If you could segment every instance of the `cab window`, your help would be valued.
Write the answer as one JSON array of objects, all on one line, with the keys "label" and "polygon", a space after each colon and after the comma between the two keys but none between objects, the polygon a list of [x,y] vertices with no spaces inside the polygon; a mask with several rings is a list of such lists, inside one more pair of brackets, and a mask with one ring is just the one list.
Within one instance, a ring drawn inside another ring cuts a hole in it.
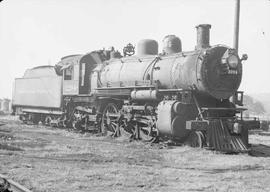
[{"label": "cab window", "polygon": [[64,76],[64,80],[72,80],[73,78],[73,67],[68,67],[70,68],[65,69]]}]

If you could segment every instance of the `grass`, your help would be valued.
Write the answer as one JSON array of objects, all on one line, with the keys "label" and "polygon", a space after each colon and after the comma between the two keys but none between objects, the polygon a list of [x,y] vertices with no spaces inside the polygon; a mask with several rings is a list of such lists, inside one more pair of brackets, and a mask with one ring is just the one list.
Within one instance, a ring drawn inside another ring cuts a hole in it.
[{"label": "grass", "polygon": [[[113,139],[109,137],[99,137],[89,134],[79,134],[60,129],[23,125],[15,120],[7,120],[8,124],[2,126],[0,129],[8,131],[0,133],[12,135],[12,139],[7,141],[3,140],[0,143],[5,144],[14,145],[23,149],[25,151],[12,151],[0,149],[0,170],[15,180],[36,192],[73,191],[114,191],[208,191],[270,191],[270,159],[261,157],[253,157],[246,154],[228,155],[203,149],[197,149],[186,146],[178,146],[162,147],[159,145],[152,145],[139,142],[129,142],[124,139]],[[260,143],[265,144],[270,143],[270,137],[258,133],[249,135],[251,143]]]}]

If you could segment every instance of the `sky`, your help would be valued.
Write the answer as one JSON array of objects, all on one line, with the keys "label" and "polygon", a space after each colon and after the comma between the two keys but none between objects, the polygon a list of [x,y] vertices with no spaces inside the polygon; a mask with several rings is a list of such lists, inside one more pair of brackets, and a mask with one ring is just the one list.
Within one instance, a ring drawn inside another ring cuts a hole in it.
[{"label": "sky", "polygon": [[[157,40],[161,44],[163,38],[169,34],[173,34],[181,38],[183,51],[194,50],[196,42],[196,25],[208,23],[212,25],[210,33],[210,45],[223,44],[233,46],[233,32],[235,0],[4,0],[0,4],[0,98],[6,97],[11,98],[14,79],[22,77],[26,69],[42,65],[54,65],[64,56],[72,54],[83,54],[91,51],[113,46],[120,51],[129,43],[135,44],[141,39],[149,38]],[[270,92],[270,0],[241,0],[239,54],[248,54],[249,58],[243,64],[243,77],[240,89],[248,93],[261,93]]]}]

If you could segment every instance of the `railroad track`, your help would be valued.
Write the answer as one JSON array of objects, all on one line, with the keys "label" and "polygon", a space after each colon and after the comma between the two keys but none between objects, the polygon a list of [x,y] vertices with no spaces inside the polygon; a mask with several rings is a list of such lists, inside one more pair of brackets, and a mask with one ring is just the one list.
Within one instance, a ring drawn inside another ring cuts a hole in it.
[{"label": "railroad track", "polygon": [[6,122],[0,121],[0,126],[7,124]]},{"label": "railroad track", "polygon": [[5,176],[1,174],[0,175],[0,192],[31,192],[31,191],[18,183],[10,179],[9,179]]}]

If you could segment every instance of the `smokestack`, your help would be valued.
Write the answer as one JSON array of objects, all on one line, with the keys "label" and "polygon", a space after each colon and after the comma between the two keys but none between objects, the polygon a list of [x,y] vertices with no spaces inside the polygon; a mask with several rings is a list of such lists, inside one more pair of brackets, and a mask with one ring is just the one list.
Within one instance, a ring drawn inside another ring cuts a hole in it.
[{"label": "smokestack", "polygon": [[210,31],[211,25],[209,24],[201,24],[197,26],[196,25],[197,31],[197,44],[195,49],[201,49],[210,47],[209,41],[210,37]]},{"label": "smokestack", "polygon": [[238,53],[239,36],[239,24],[240,8],[240,0],[235,0],[235,14],[234,29],[234,39],[233,44],[234,50],[235,48]]}]

